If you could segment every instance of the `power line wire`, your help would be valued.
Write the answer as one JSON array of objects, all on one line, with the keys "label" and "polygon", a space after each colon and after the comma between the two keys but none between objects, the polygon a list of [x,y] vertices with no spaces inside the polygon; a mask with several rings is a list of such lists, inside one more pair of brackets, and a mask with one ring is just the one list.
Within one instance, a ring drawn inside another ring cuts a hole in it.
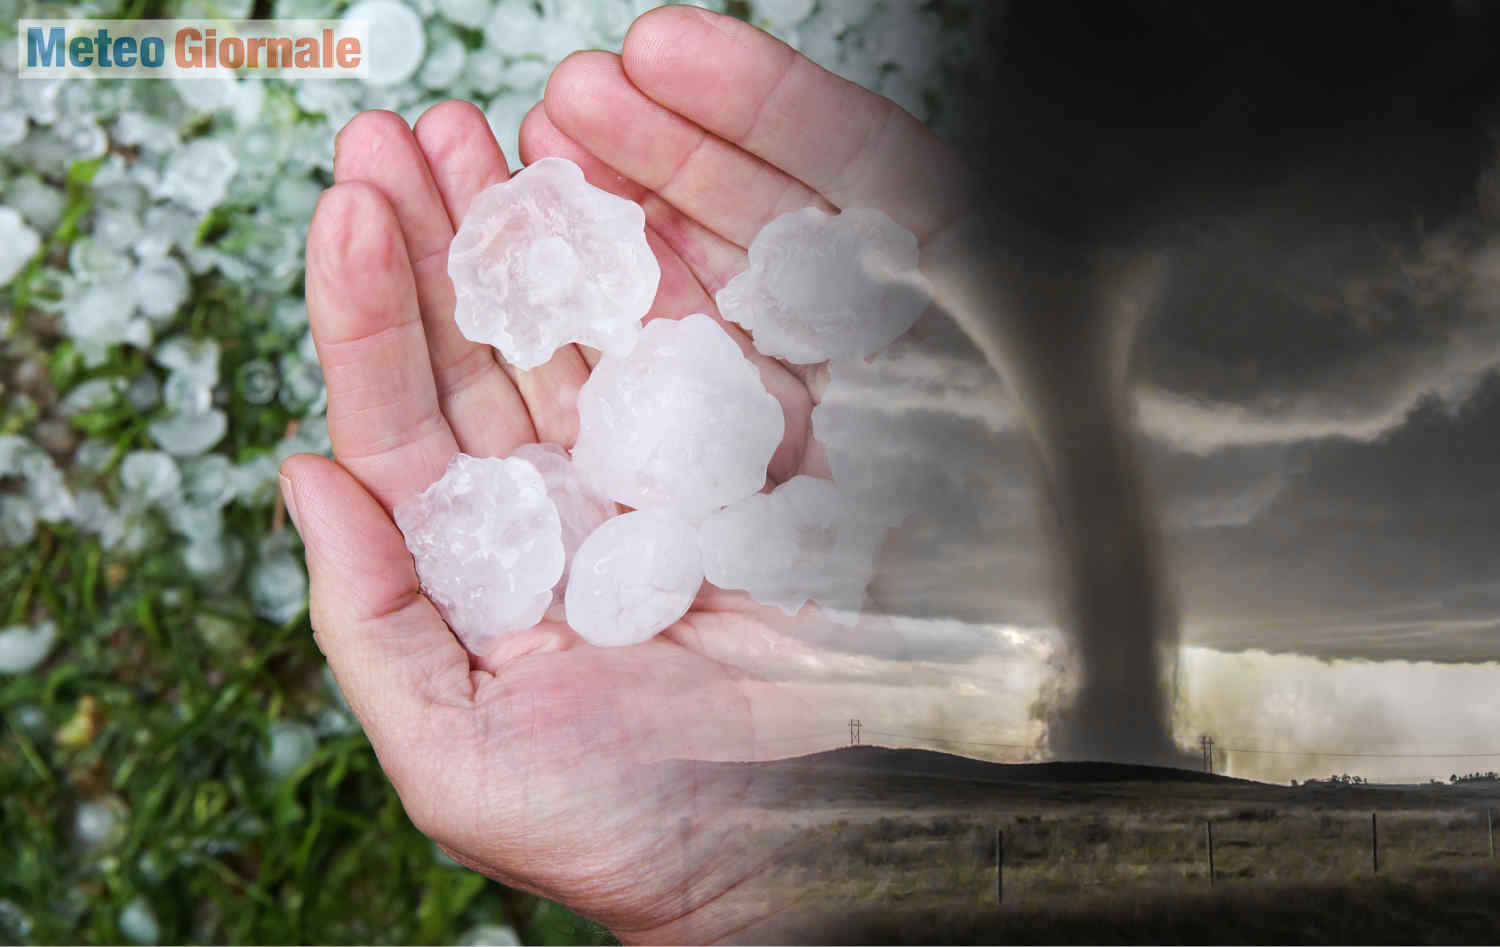
[{"label": "power line wire", "polygon": [[930,736],[871,730],[864,731],[872,735],[888,736],[909,739],[924,740],[930,742],[941,742],[990,747],[1027,750],[1035,748],[1031,745],[1021,744],[997,743],[967,740],[938,736]]},{"label": "power line wire", "polygon": [[1284,750],[1257,748],[1225,747],[1221,746],[1220,751],[1278,755],[1321,756],[1356,758],[1419,759],[1500,758],[1500,752],[1486,753],[1357,753],[1309,750]]}]

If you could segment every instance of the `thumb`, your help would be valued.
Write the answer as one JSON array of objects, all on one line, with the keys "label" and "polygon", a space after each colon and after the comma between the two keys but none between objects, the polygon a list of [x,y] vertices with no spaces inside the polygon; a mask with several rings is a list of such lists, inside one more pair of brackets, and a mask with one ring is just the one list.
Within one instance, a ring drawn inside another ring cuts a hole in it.
[{"label": "thumb", "polygon": [[421,594],[414,566],[400,533],[386,512],[353,476],[332,460],[307,453],[289,457],[281,467],[280,485],[288,511],[304,542],[310,585],[310,613],[316,639],[345,695],[385,763],[395,750],[422,739],[412,728],[427,718],[432,705],[466,706],[473,697],[468,657],[431,602]]}]

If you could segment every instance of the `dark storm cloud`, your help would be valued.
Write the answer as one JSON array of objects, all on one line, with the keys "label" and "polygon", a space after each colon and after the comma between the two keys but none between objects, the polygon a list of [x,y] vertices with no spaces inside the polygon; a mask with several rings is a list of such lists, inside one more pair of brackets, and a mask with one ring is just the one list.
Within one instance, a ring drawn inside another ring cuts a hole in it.
[{"label": "dark storm cloud", "polygon": [[1326,439],[1287,450],[1280,490],[1253,518],[1243,524],[1176,529],[1170,543],[1192,641],[1222,647],[1292,651],[1330,657],[1406,658],[1454,661],[1500,660],[1500,372],[1491,372],[1468,399],[1451,409],[1434,396],[1421,400],[1400,425],[1376,440]]},{"label": "dark storm cloud", "polygon": [[[1342,433],[1367,436],[1392,423],[1423,394],[1432,390],[1453,398],[1481,372],[1500,363],[1500,244],[1494,241],[1495,226],[1474,211],[1448,222],[1422,221],[1420,207],[1380,200],[1336,180],[1293,182],[1258,197],[1255,206],[1230,212],[1171,253],[1172,264],[1138,352],[1141,382],[1164,396],[1231,409],[1239,423],[1220,427],[1220,441],[1295,439],[1309,434]],[[1172,426],[1147,416],[1155,429]]]},{"label": "dark storm cloud", "polygon": [[1154,432],[1169,427],[1178,442],[1201,450],[1226,443],[1285,441],[1337,433],[1368,437],[1391,425],[1428,389],[1452,396],[1476,375],[1500,363],[1500,296],[1497,278],[1495,136],[1500,120],[1500,70],[1492,38],[1500,25],[1495,5],[1378,5],[1336,0],[1284,17],[1252,4],[1180,6],[1148,0],[1103,4],[1062,2],[1008,5],[987,39],[997,52],[952,92],[970,103],[962,141],[986,170],[996,239],[1021,249],[1049,246],[1062,258],[1084,259],[1095,248],[1157,251],[1165,262],[1160,293],[1137,350],[1138,377],[1150,396],[1143,420]]}]

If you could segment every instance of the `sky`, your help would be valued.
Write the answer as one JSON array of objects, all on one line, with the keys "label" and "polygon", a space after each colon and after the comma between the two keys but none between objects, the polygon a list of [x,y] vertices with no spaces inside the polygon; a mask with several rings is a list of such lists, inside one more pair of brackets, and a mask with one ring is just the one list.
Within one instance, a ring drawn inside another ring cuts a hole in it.
[{"label": "sky", "polygon": [[[1176,663],[1175,733],[1186,743],[1213,732],[1231,774],[1280,780],[1346,772],[1399,780],[1500,768],[1500,382],[1500,96],[1474,7],[1434,5],[1406,21],[1367,14],[1358,49],[1310,31],[1291,32],[1229,8],[1161,26],[1156,5],[1142,2],[1099,13],[1082,3],[1019,7],[995,29],[1002,52],[989,93],[976,93],[974,139],[995,170],[995,196],[1015,213],[996,237],[1026,230],[1060,259],[1100,248],[1157,259],[1161,273],[1133,351],[1129,397],[1185,646]],[[1059,639],[1030,448],[1009,392],[957,327],[931,314],[912,335],[868,365],[834,366],[816,434],[859,444],[861,468],[880,471],[887,494],[918,509],[890,538],[872,595],[881,609],[911,619],[879,634],[822,640],[841,655],[811,684],[828,702],[831,722],[858,715],[872,731],[947,735],[969,754],[1012,759],[1039,736],[1029,708],[1046,686]],[[1457,751],[1498,754],[1487,758],[1395,757]]]}]

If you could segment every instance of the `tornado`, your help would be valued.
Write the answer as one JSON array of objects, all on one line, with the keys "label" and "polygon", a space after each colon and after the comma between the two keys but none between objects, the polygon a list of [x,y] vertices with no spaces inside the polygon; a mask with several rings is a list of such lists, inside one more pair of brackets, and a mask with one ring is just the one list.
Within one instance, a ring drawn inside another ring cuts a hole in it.
[{"label": "tornado", "polygon": [[1171,667],[1179,641],[1179,626],[1165,566],[1158,517],[1142,471],[1130,383],[1131,352],[1162,277],[1163,263],[1153,253],[1096,251],[1084,256],[989,232],[991,218],[966,234],[961,227],[938,254],[936,285],[944,304],[1002,376],[1018,404],[1035,461],[1045,532],[1049,540],[1055,610],[1068,652],[1033,712],[1046,726],[1046,749],[1056,758],[1175,765],[1188,759],[1172,739]]}]

